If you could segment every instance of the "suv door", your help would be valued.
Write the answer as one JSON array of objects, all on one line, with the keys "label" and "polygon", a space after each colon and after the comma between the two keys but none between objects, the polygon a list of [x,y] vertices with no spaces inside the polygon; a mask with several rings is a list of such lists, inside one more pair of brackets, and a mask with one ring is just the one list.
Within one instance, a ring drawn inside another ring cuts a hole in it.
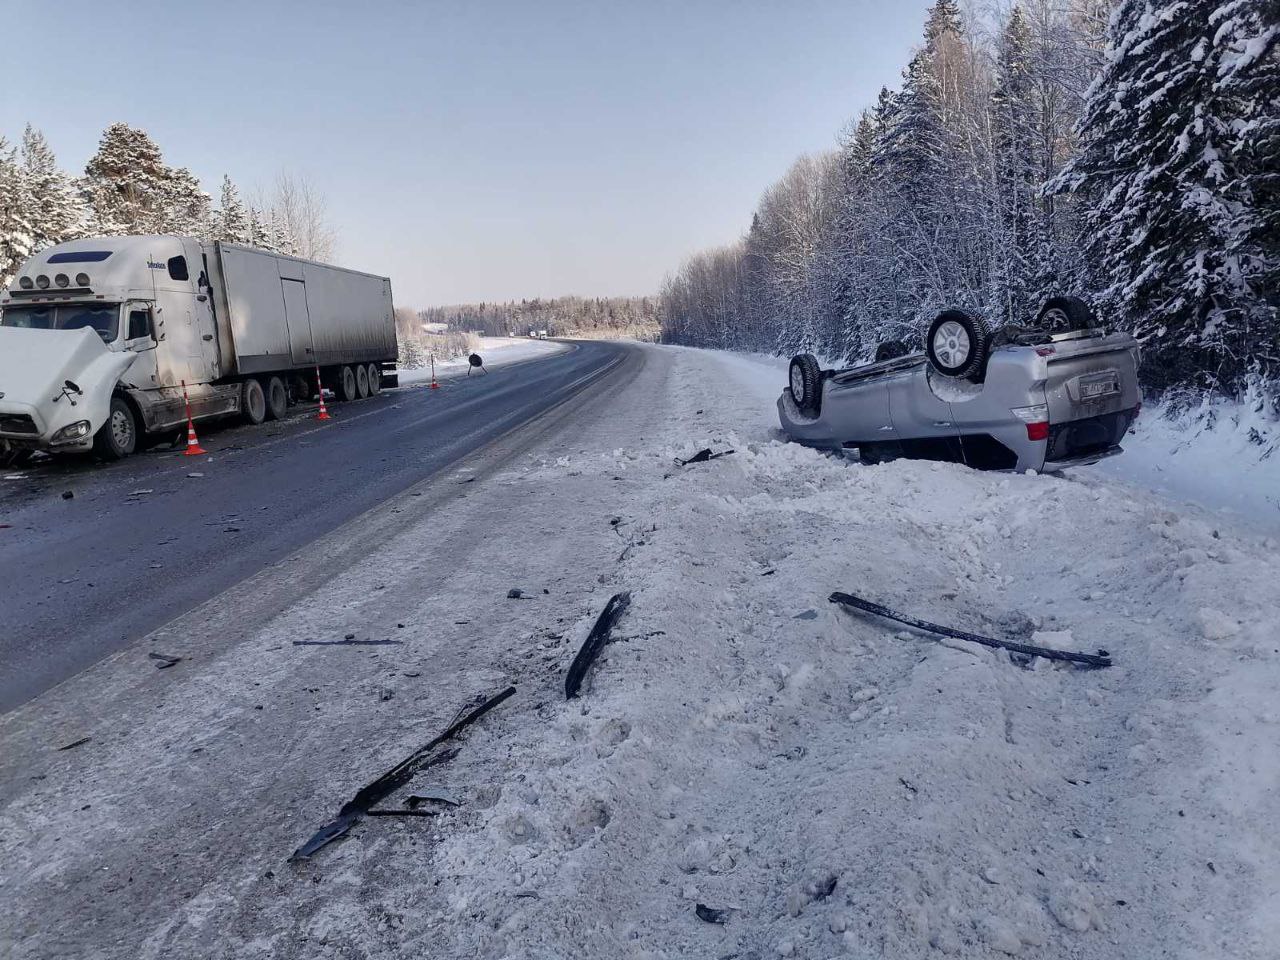
[{"label": "suv door", "polygon": [[885,377],[888,389],[890,412],[896,437],[907,455],[941,459],[961,459],[958,431],[950,404],[935,395],[928,382],[929,371],[927,362],[906,370],[892,373]]}]

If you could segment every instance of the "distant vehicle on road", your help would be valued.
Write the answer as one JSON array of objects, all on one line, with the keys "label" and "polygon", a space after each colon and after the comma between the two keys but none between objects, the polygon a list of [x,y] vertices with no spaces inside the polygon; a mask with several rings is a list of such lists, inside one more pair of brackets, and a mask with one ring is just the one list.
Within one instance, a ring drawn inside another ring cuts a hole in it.
[{"label": "distant vehicle on road", "polygon": [[317,396],[317,374],[338,401],[359,400],[395,383],[396,335],[389,279],[238,245],[167,236],[134,236],[76,240],[56,246],[28,260],[0,296],[0,455],[14,464],[37,450],[56,452],[93,451],[109,461],[127,456],[152,437],[171,434],[185,422],[184,383],[195,420],[237,414],[253,424],[283,416],[289,404]]},{"label": "distant vehicle on road", "polygon": [[910,353],[899,343],[881,344],[874,363],[837,370],[822,370],[813,355],[802,354],[791,359],[788,384],[777,403],[782,430],[795,441],[824,449],[856,448],[863,461],[874,462],[898,456],[961,462],[980,469],[1051,470],[1087,464],[1122,452],[1120,442],[1139,412],[1138,345],[1130,335],[1102,330],[1089,306],[1075,297],[1059,297],[1048,300],[1033,327],[1010,326],[992,333],[981,318],[959,310],[945,310],[930,325],[923,353]]}]

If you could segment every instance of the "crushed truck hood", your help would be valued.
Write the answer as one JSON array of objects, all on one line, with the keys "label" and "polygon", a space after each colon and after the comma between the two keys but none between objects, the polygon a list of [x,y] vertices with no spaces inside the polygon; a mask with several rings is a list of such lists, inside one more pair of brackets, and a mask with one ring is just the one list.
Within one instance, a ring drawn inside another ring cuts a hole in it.
[{"label": "crushed truck hood", "polygon": [[[114,352],[108,349],[96,332],[88,328],[76,330],[37,330],[0,326],[0,412],[19,412],[34,415],[43,437],[76,420],[89,419],[96,431],[105,418],[112,391],[120,376],[136,360],[136,354]],[[61,396],[65,379],[73,381],[84,391],[73,406]]]}]

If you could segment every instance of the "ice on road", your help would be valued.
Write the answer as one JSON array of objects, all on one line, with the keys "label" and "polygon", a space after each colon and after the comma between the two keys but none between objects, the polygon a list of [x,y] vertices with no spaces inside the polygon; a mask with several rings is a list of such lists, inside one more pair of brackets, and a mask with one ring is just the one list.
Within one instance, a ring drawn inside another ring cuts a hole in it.
[{"label": "ice on road", "polygon": [[[779,440],[772,407],[783,377],[752,361],[678,348],[642,347],[644,364],[633,376],[598,386],[535,446],[436,478],[340,533],[370,539],[368,558],[317,582],[310,598],[260,624],[236,613],[277,579],[313,575],[305,559],[281,565],[0,721],[0,937],[15,957],[997,957],[1273,957],[1280,938],[1280,826],[1278,732],[1280,564],[1274,540],[1245,524],[1087,471],[1058,477],[981,474],[956,465],[903,461],[867,468]],[[461,705],[512,683],[519,693],[462,736],[456,760],[422,773],[410,788],[444,788],[463,802],[432,819],[370,819],[305,865],[284,859],[358,788],[446,727]],[[849,591],[929,620],[992,635],[1113,654],[1114,668],[1088,672],[920,634],[828,604],[831,590]],[[633,600],[577,700],[563,701],[563,673],[610,595],[626,588]],[[293,640],[347,635],[397,641],[379,647],[293,646]],[[704,446],[736,453],[707,463],[675,466]],[[186,659],[160,672],[145,660],[150,649]]]}]

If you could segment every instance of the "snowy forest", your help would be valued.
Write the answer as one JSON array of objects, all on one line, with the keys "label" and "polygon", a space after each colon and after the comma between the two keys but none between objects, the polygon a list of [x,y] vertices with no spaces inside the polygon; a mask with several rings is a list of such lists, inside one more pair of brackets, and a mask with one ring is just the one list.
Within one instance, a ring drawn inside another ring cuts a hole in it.
[{"label": "snowy forest", "polygon": [[920,345],[922,330],[943,306],[958,306],[979,312],[993,326],[1034,320],[1039,304],[1055,293],[1075,293],[1092,302],[1104,323],[1133,332],[1143,344],[1143,380],[1147,389],[1190,388],[1235,396],[1260,386],[1274,393],[1280,373],[1280,0],[1021,0],[994,18],[952,0],[937,0],[898,90],[882,90],[875,105],[850,122],[832,153],[802,157],[762,197],[742,240],[693,255],[665,284],[659,299],[663,337],[667,342],[783,353],[807,351],[850,361],[869,357],[885,339]]},{"label": "snowy forest", "polygon": [[655,298],[622,297],[594,298],[568,296],[554,298],[436,307],[418,311],[422,322],[446,324],[454,329],[478,332],[489,336],[524,335],[534,330],[547,330],[550,336],[625,337],[646,340],[656,340],[659,328],[658,304]]},{"label": "snowy forest", "polygon": [[237,242],[317,260],[332,258],[335,237],[326,217],[324,199],[308,181],[282,172],[261,199],[245,200],[229,176],[224,176],[217,206],[188,168],[166,165],[158,144],[144,131],[119,122],[104,130],[98,149],[78,178],[60,170],[53,152],[42,133],[28,124],[18,145],[0,134],[0,284],[6,284],[27,257],[56,243],[85,236],[161,233]]}]

